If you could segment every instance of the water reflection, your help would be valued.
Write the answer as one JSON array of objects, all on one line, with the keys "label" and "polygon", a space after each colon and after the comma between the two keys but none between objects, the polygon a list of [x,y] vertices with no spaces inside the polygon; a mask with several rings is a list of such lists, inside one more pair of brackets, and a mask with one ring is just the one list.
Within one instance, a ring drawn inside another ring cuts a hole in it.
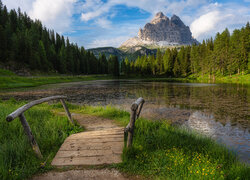
[{"label": "water reflection", "polygon": [[201,111],[196,111],[191,114],[191,115],[188,120],[183,125],[199,132],[207,135],[226,145],[237,153],[239,154],[239,158],[246,162],[250,162],[250,137],[248,131],[239,126],[232,126],[230,122],[228,122],[224,125],[217,121],[215,121],[214,116],[210,114],[199,112]]},{"label": "water reflection", "polygon": [[102,105],[112,104],[124,109],[128,110],[132,102],[139,97],[143,97],[146,101],[142,114],[145,117],[156,119],[167,119],[173,123],[178,124],[187,124],[190,128],[199,130],[203,133],[211,136],[221,142],[235,149],[239,154],[250,162],[249,157],[249,130],[250,126],[249,117],[249,94],[250,88],[239,85],[223,85],[192,83],[179,83],[157,82],[127,81],[115,81],[102,81],[80,82],[49,85],[33,89],[24,89],[18,92],[17,90],[0,93],[0,98],[5,99],[13,97],[19,100],[32,100],[53,95],[67,95],[70,102],[79,104]]}]

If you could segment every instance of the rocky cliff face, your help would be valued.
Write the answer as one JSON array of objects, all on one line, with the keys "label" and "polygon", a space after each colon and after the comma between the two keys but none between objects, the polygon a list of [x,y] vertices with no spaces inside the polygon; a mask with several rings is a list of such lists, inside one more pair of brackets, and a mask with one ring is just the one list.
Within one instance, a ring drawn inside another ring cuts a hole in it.
[{"label": "rocky cliff face", "polygon": [[192,35],[190,30],[189,27],[184,24],[178,16],[174,15],[170,19],[161,12],[160,12],[155,15],[151,22],[146,24],[143,29],[140,29],[138,33],[138,37],[131,38],[125,42],[123,43],[121,47],[143,46],[155,45],[162,46],[187,45],[195,43],[199,43],[194,39],[193,40]]}]

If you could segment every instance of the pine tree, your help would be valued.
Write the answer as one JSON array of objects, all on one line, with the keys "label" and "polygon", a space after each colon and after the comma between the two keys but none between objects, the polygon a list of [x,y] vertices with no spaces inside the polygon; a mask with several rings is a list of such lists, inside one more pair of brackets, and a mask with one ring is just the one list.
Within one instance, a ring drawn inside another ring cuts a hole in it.
[{"label": "pine tree", "polygon": [[42,70],[47,71],[50,69],[50,65],[47,59],[47,57],[45,49],[42,41],[40,39],[39,44],[39,46],[38,51],[42,67]]}]

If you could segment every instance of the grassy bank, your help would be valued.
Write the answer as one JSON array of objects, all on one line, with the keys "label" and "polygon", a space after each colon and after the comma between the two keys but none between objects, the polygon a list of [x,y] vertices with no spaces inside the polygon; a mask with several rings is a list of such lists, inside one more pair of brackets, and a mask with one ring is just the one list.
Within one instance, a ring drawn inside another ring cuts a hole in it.
[{"label": "grassy bank", "polygon": [[215,78],[213,79],[207,75],[191,75],[187,77],[180,77],[178,78],[172,77],[173,78],[162,76],[122,76],[119,78],[124,79],[138,79],[144,81],[148,81],[167,82],[176,82],[195,83],[226,83],[241,84],[250,85],[250,74],[245,74],[247,75],[241,75],[223,76],[215,76]]},{"label": "grassy bank", "polygon": [[[19,107],[25,104],[25,102],[17,102],[14,100],[10,100],[8,101],[0,102],[0,179],[23,179],[28,177],[37,172],[42,172],[51,169],[50,163],[55,154],[66,137],[73,133],[78,132],[83,130],[80,127],[71,125],[66,117],[56,116],[51,112],[51,106],[45,103],[34,107],[27,111],[25,115],[39,146],[42,153],[44,157],[42,160],[37,159],[24,133],[23,128],[18,118],[8,123],[5,119],[7,115],[15,110]],[[43,166],[45,161],[47,162],[45,167]]]},{"label": "grassy bank", "polygon": [[[250,179],[249,166],[244,165],[239,162],[234,154],[230,152],[224,147],[217,144],[212,140],[197,134],[172,126],[165,121],[151,121],[141,118],[137,120],[133,147],[129,150],[125,148],[123,154],[123,163],[110,166],[132,175],[140,175],[154,179]],[[17,119],[9,123],[5,122],[5,117],[14,110],[24,104],[24,102],[16,102],[13,100],[0,102],[0,162],[0,179],[20,179],[28,177],[37,172],[42,172],[51,169],[50,163],[55,154],[66,137],[72,133],[81,131],[82,129],[69,123],[66,117],[56,116],[50,111],[63,111],[61,104],[51,104],[53,105],[44,104],[34,107],[25,114],[44,156],[44,160],[38,160],[31,148],[25,136],[19,121]],[[129,118],[129,113],[109,106],[105,107],[100,107],[69,105],[70,111],[78,113],[87,114],[113,119],[119,124],[123,126],[127,125]],[[46,160],[47,162],[45,167],[41,166]]]},{"label": "grassy bank", "polygon": [[[133,148],[129,150],[124,148],[123,159],[123,163],[115,167],[119,168],[122,171],[132,174],[137,174],[155,179],[250,179],[249,166],[248,167],[240,163],[234,154],[230,152],[224,147],[215,143],[212,139],[174,127],[163,121],[154,122],[140,118],[136,123],[136,127]],[[100,116],[116,120],[120,124],[124,126],[128,123],[130,113],[110,107],[95,107],[87,106],[80,108],[75,106],[73,111]]]},{"label": "grassy bank", "polygon": [[87,81],[93,80],[112,79],[112,77],[111,76],[101,75],[91,75],[75,76],[71,76],[67,75],[67,76],[60,75],[57,76],[35,76],[31,77],[11,76],[0,76],[0,89],[20,88],[25,87],[34,87],[47,84],[61,83],[68,82]]},{"label": "grassy bank", "polygon": [[192,80],[192,79],[199,82],[212,83],[234,83],[250,85],[250,74],[245,74],[247,75],[238,75],[226,76],[216,75],[214,79],[210,77],[208,76],[210,75],[194,75],[189,77],[190,80]]},{"label": "grassy bank", "polygon": [[163,76],[154,76],[156,77],[148,76],[127,76],[113,77],[109,75],[81,75],[77,76],[63,75],[38,76],[34,76],[26,77],[18,76],[9,71],[0,69],[0,89],[8,89],[17,88],[30,87],[34,87],[47,84],[62,83],[70,82],[85,81],[97,80],[120,79],[126,79],[135,80],[148,81],[171,82],[188,82],[193,83],[197,82],[204,83],[236,83],[250,85],[250,74],[244,75],[221,76],[216,76],[214,80],[210,79],[208,75],[200,76],[202,75],[194,75],[184,78],[167,78]]}]

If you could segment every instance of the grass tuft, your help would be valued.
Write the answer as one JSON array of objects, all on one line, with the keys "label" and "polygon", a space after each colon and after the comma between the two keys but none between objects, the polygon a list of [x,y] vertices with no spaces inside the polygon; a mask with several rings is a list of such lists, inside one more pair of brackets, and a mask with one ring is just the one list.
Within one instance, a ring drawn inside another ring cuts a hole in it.
[{"label": "grass tuft", "polygon": [[[50,105],[46,104],[46,103],[33,107],[24,113],[42,153],[45,159],[40,160],[37,158],[31,147],[30,143],[29,143],[18,118],[12,121],[13,122],[8,122],[5,120],[6,116],[15,110],[19,107],[25,104],[25,102],[18,102],[13,99],[9,100],[0,102],[0,179],[22,179],[30,177],[34,173],[47,171],[47,170],[51,169],[50,163],[61,145],[64,142],[65,138],[71,134],[82,131],[82,130],[79,126],[75,126],[69,123],[67,117],[63,117],[54,115],[50,110],[52,109]],[[46,162],[45,166],[42,165]]]}]

